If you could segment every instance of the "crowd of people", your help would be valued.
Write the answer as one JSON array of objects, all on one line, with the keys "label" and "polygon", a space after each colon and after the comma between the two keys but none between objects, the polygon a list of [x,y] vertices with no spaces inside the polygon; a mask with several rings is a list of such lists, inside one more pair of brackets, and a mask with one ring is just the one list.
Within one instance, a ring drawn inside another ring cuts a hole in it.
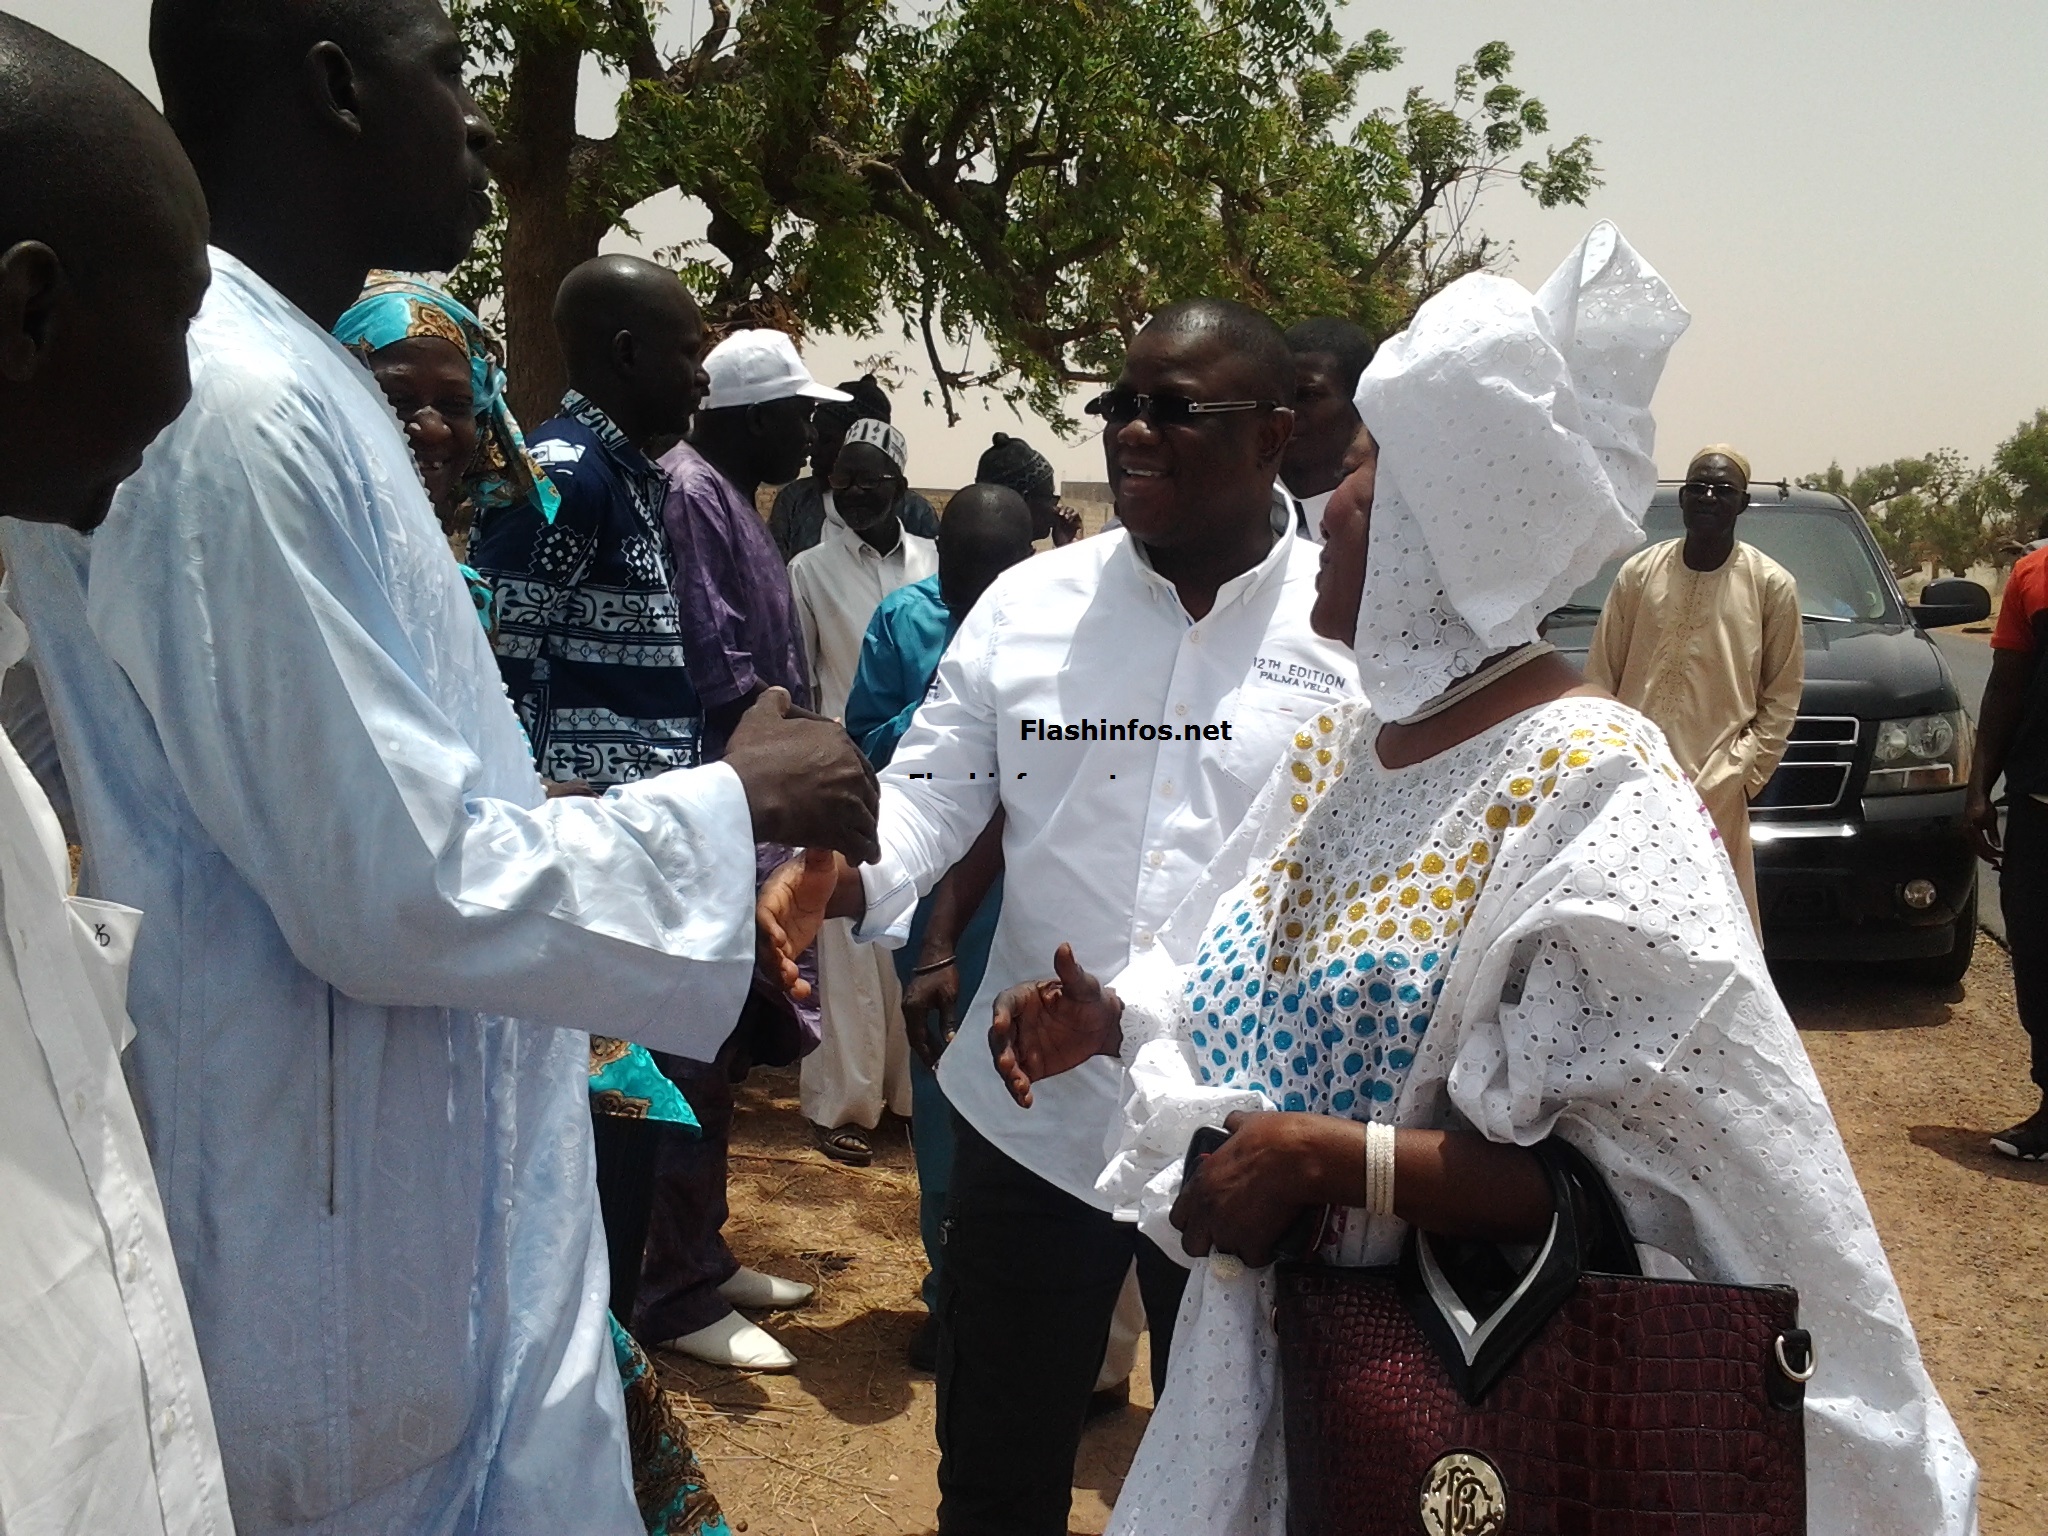
[{"label": "crowd of people", "polygon": [[794,1066],[820,1154],[864,1167],[885,1113],[910,1121],[929,1274],[911,1361],[937,1377],[941,1532],[1064,1533],[1083,1424],[1123,1397],[1145,1331],[1157,1404],[1112,1527],[1139,1536],[1277,1536],[1289,1518],[1270,1262],[1303,1211],[1328,1207],[1308,1255],[1344,1267],[1390,1263],[1411,1230],[1509,1246],[1539,1241],[1554,1217],[1538,1148],[1568,1142],[1606,1179],[1651,1272],[1796,1289],[1818,1350],[1804,1398],[1811,1530],[1860,1534],[1973,1530],[1977,1471],[1930,1379],[1830,1112],[1761,957],[1746,808],[1786,750],[1803,660],[1793,578],[1736,536],[1750,465],[1726,444],[1693,456],[1682,493],[1687,533],[1624,564],[1583,674],[1542,639],[1543,618],[1605,562],[1636,547],[1655,478],[1651,396],[1689,317],[1651,265],[1601,224],[1536,293],[1485,272],[1459,279],[1382,344],[1335,316],[1282,328],[1244,303],[1198,296],[1152,313],[1089,412],[1099,424],[1115,517],[1088,536],[1040,451],[1003,432],[941,506],[911,488],[912,448],[875,377],[824,386],[781,331],[713,331],[673,272],[616,254],[571,270],[552,311],[569,390],[531,431],[513,418],[504,350],[480,317],[419,273],[457,266],[487,213],[491,127],[463,84],[460,39],[437,0],[154,0],[151,39],[164,115],[99,63],[0,13],[0,555],[0,661],[17,668],[0,755],[0,1530],[506,1536],[728,1530],[648,1352],[771,1372],[796,1361],[751,1315],[804,1305],[812,1287],[747,1266],[724,1239],[735,1086],[756,1066]]}]

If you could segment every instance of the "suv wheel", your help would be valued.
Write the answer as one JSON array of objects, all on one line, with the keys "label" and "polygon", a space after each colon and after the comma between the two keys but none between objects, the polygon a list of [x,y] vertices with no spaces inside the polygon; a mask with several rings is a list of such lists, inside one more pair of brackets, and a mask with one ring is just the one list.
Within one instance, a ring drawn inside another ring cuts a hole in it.
[{"label": "suv wheel", "polygon": [[1907,980],[1927,985],[1945,987],[1959,983],[1968,970],[1976,945],[1978,925],[1978,883],[1973,879],[1971,890],[1955,922],[1952,948],[1942,954],[1901,962],[1900,971]]}]

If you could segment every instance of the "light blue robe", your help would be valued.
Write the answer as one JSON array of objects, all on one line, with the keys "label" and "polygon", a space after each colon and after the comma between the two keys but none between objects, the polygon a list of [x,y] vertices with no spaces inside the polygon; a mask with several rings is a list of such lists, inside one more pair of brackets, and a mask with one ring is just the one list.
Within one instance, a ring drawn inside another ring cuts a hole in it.
[{"label": "light blue robe", "polygon": [[129,998],[138,1036],[129,1060],[210,1385],[238,1528],[412,1536],[623,1536],[642,1530],[632,1500],[588,1127],[586,1028],[708,1059],[736,1019],[752,968],[753,844],[745,795],[728,766],[667,774],[592,799],[545,800],[493,657],[391,413],[371,377],[311,321],[233,257],[214,251],[215,282],[190,338],[195,394],[92,537],[10,520],[1,541],[80,815],[88,892],[144,909]]}]

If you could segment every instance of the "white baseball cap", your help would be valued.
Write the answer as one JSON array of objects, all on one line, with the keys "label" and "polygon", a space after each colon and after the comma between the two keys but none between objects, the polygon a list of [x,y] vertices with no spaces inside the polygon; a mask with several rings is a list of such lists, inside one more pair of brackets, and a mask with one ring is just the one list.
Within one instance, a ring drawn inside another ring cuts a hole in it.
[{"label": "white baseball cap", "polygon": [[818,383],[807,370],[790,338],[781,331],[766,328],[735,331],[710,351],[703,361],[710,386],[698,409],[713,411],[797,397],[840,402],[850,401],[852,396]]}]

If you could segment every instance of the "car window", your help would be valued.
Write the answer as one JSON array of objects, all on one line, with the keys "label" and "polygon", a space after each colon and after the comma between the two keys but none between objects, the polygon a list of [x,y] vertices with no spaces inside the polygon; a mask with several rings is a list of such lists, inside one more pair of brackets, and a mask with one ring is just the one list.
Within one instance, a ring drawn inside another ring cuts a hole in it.
[{"label": "car window", "polygon": [[[1772,507],[1764,504],[1745,511],[1738,524],[1738,536],[1784,566],[1798,582],[1802,613],[1832,619],[1898,622],[1885,575],[1848,511],[1819,507]],[[1567,602],[1567,611],[1598,612],[1625,556],[1610,561]],[[1674,503],[1653,505],[1645,517],[1646,544],[1681,536],[1682,512]]]}]

